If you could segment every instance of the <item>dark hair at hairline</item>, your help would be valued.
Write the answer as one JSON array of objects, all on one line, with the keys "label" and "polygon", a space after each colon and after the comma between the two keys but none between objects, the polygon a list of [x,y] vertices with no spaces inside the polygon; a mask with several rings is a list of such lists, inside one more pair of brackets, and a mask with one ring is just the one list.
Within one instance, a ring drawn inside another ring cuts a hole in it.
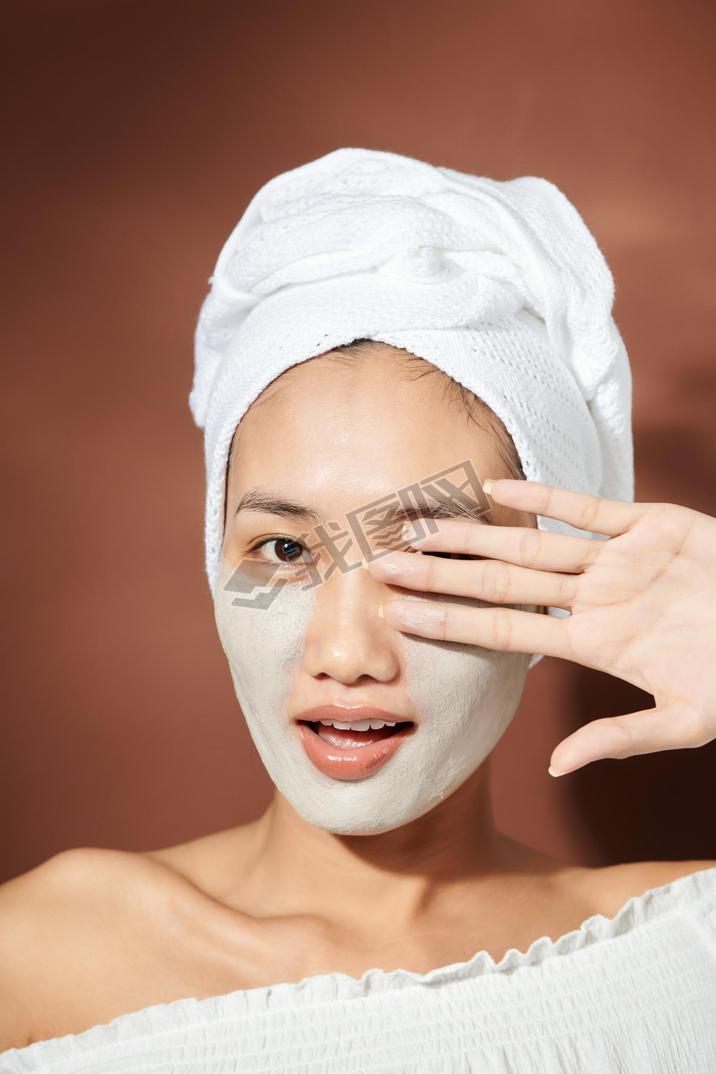
[{"label": "dark hair at hairline", "polygon": [[[511,478],[527,480],[520,458],[511,436],[500,419],[480,397],[427,360],[402,349],[390,346],[396,351],[396,359],[405,368],[418,370],[412,379],[433,375],[443,382],[444,396],[461,403],[468,417],[480,428],[486,430],[478,418],[483,417],[488,430],[494,433],[497,439],[498,452]],[[366,356],[385,347],[382,342],[367,338],[359,338],[350,343],[334,347],[327,355],[340,361],[346,358],[352,361]]]}]

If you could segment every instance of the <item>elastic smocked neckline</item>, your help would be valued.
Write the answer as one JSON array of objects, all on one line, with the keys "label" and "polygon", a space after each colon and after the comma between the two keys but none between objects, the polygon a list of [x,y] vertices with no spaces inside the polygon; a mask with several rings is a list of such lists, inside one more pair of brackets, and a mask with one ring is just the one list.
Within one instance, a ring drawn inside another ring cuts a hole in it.
[{"label": "elastic smocked neckline", "polygon": [[716,896],[716,869],[716,865],[683,875],[667,883],[630,897],[611,918],[599,913],[588,917],[578,928],[562,934],[556,941],[545,935],[534,940],[525,951],[511,948],[496,962],[486,949],[479,951],[468,960],[435,968],[423,973],[400,968],[387,971],[377,967],[366,970],[359,978],[337,971],[305,977],[297,982],[285,982],[234,991],[201,999],[186,997],[119,1015],[110,1022],[99,1024],[79,1033],[34,1042],[22,1048],[0,1052],[0,1060],[18,1052],[32,1060],[56,1059],[136,1038],[147,1037],[194,1023],[248,1016],[252,1014],[333,1001],[348,1001],[362,997],[416,986],[426,986],[511,972],[522,966],[533,966],[630,932],[665,912],[709,894]]}]

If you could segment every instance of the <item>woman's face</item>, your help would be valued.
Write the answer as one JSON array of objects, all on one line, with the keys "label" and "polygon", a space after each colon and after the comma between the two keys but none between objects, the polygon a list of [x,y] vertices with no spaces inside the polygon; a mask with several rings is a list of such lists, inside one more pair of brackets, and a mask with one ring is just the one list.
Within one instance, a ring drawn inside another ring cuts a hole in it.
[{"label": "woman's face", "polygon": [[[394,829],[420,817],[456,790],[488,756],[509,725],[520,701],[530,654],[493,651],[474,645],[441,642],[397,631],[378,617],[378,605],[397,596],[483,606],[483,601],[409,590],[373,579],[364,564],[383,549],[406,549],[394,512],[407,503],[436,502],[446,489],[460,487],[477,508],[487,504],[467,477],[509,476],[494,432],[477,428],[457,402],[449,402],[437,377],[407,378],[386,349],[349,367],[322,356],[293,366],[274,382],[244,416],[235,437],[228,482],[225,535],[215,597],[215,619],[237,695],[255,746],[276,788],[311,825],[339,834],[374,834]],[[300,714],[319,705],[376,707],[412,723],[396,748],[359,745],[360,731],[348,750],[336,743],[341,736],[324,727],[321,733],[297,722]],[[489,515],[496,525],[537,526],[534,516],[492,504]],[[265,503],[260,498],[283,501],[284,511]],[[254,505],[236,509],[250,492]],[[334,758],[326,765],[314,761],[317,754]]]}]

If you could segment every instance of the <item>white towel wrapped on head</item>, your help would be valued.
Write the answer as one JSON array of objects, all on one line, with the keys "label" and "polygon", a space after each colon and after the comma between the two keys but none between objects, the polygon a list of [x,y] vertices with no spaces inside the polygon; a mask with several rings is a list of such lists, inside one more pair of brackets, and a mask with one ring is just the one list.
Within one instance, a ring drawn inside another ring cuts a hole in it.
[{"label": "white towel wrapped on head", "polygon": [[[614,282],[598,245],[574,206],[551,181],[530,176],[501,181],[467,174],[390,152],[344,147],[271,179],[256,193],[221,250],[196,325],[194,381],[188,401],[196,424],[205,431],[206,475],[205,562],[210,588],[214,592],[223,538],[225,476],[230,444],[237,423],[260,392],[286,368],[358,338],[377,339],[424,358],[480,397],[501,420],[513,439],[527,479],[615,499],[634,500],[634,477],[631,420],[631,372],[623,340],[613,318]],[[553,519],[537,516],[539,529],[585,536],[585,532]],[[569,614],[552,607],[548,614]]]}]

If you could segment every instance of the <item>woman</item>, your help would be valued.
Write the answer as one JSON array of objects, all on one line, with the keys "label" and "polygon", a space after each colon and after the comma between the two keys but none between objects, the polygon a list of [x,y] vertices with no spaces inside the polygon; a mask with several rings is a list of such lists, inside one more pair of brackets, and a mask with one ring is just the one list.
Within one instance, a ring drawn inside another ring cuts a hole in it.
[{"label": "woman", "polygon": [[588,724],[557,746],[550,758],[554,775],[602,758],[702,745],[716,737],[716,693],[708,659],[714,647],[714,519],[676,504],[633,504],[628,362],[611,315],[611,276],[582,220],[556,188],[537,178],[500,184],[384,153],[346,148],[278,177],[261,188],[222,250],[199,321],[192,413],[206,434],[206,563],[219,635],[243,715],[276,790],[271,805],[256,821],[175,846],[135,854],[86,847],[64,852],[0,888],[1,1074],[22,1071],[422,1071],[689,1071],[716,1067],[716,861],[641,862],[589,869],[540,853],[501,834],[492,821],[489,790],[490,754],[515,715],[530,667],[549,654],[617,675],[655,694],[656,709]]}]

